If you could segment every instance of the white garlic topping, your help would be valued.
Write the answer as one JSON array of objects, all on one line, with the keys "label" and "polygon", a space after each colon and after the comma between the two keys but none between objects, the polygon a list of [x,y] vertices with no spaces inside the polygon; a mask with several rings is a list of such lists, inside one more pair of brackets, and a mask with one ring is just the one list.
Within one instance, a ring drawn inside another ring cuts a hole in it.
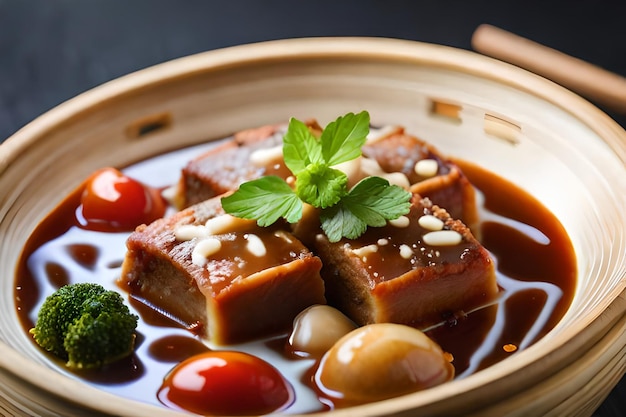
[{"label": "white garlic topping", "polygon": [[388,244],[389,242],[389,240],[385,238],[380,238],[379,240],[378,238],[377,244],[380,246],[384,246]]},{"label": "white garlic topping", "polygon": [[398,172],[388,173],[380,175],[379,176],[385,179],[392,185],[395,185],[407,189],[411,186],[410,182],[408,178],[404,173]]},{"label": "white garlic topping", "polygon": [[409,226],[410,222],[409,218],[405,216],[401,216],[396,219],[392,220],[389,220],[389,224],[395,227],[401,228],[405,228]]},{"label": "white garlic topping", "polygon": [[410,259],[414,254],[414,253],[411,247],[405,244],[401,244],[399,248],[400,256],[404,259]]},{"label": "white garlic topping", "polygon": [[209,235],[214,235],[226,233],[236,231],[249,226],[251,222],[254,222],[254,220],[249,220],[238,218],[228,214],[218,216],[208,219],[204,225]]},{"label": "white garlic topping", "polygon": [[188,241],[197,238],[201,239],[207,237],[209,234],[206,228],[203,226],[187,224],[188,225],[181,225],[175,228],[174,233],[176,240],[181,241]]},{"label": "white garlic topping", "polygon": [[375,159],[367,158],[362,158],[361,165],[361,169],[365,175],[370,176],[379,176],[385,173]]},{"label": "white garlic topping", "polygon": [[255,256],[259,257],[263,257],[267,254],[267,250],[263,242],[257,235],[253,234],[245,234],[244,237],[247,241],[247,247],[246,245],[247,250]]},{"label": "white garlic topping", "polygon": [[423,235],[423,241],[427,244],[433,246],[453,246],[459,244],[462,240],[462,235],[456,231],[450,230],[441,230],[439,231],[435,231],[429,232]]},{"label": "white garlic topping", "polygon": [[368,158],[361,158],[361,169],[363,173],[367,176],[377,176],[386,179],[390,184],[399,186],[406,189],[410,188],[410,182],[408,178],[404,173],[400,172],[388,173],[382,169],[376,160]]},{"label": "white garlic topping", "polygon": [[283,161],[283,153],[282,144],[280,145],[268,148],[264,148],[256,150],[250,155],[249,159],[250,163],[256,166],[262,167],[263,166],[267,166],[273,163],[278,163]]},{"label": "white garlic topping", "polygon": [[424,159],[417,162],[414,167],[415,172],[419,175],[423,177],[432,177],[436,175],[438,171],[438,162],[433,159]]},{"label": "white garlic topping", "polygon": [[444,222],[440,219],[433,215],[423,215],[418,220],[419,225],[425,229],[429,230],[434,231],[442,230],[444,226]]},{"label": "white garlic topping", "polygon": [[192,263],[198,266],[204,266],[207,262],[207,258],[212,255],[218,252],[221,248],[221,241],[217,239],[213,238],[206,238],[199,241],[195,246],[192,252]]},{"label": "white garlic topping", "polygon": [[375,243],[370,245],[364,246],[360,248],[352,249],[352,252],[356,255],[360,257],[365,257],[370,254],[378,251],[378,247]]}]

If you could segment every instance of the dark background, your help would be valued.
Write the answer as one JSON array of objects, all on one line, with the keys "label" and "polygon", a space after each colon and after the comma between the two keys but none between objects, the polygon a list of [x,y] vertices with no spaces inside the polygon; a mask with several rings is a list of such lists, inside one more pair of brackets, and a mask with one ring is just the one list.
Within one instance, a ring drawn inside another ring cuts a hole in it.
[{"label": "dark background", "polygon": [[[319,1],[253,0],[177,1],[151,0],[0,0],[0,142],[42,113],[70,98],[102,83],[142,68],[181,56],[222,47],[274,39],[314,36],[374,36],[409,39],[469,49],[472,33],[481,23],[489,23],[626,76],[626,1],[494,1],[324,0]],[[604,417],[626,415],[626,381],[622,381],[594,415]],[[617,122],[626,127],[626,116],[609,113]]]}]

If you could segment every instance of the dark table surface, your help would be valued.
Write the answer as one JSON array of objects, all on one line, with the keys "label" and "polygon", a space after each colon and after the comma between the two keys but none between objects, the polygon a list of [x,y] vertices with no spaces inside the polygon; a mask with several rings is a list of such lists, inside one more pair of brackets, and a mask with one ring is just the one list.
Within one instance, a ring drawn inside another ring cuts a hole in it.
[{"label": "dark table surface", "polygon": [[[145,67],[182,56],[222,47],[274,39],[315,36],[372,36],[409,39],[469,49],[472,33],[481,23],[489,23],[626,76],[626,1],[498,1],[336,0],[325,0],[304,2],[280,0],[209,0],[205,1],[125,0],[0,0],[0,142],[45,111],[78,94],[107,81]],[[622,380],[594,415],[598,417],[626,416],[626,380]],[[626,116],[614,114],[605,109],[621,126],[626,127]]]}]

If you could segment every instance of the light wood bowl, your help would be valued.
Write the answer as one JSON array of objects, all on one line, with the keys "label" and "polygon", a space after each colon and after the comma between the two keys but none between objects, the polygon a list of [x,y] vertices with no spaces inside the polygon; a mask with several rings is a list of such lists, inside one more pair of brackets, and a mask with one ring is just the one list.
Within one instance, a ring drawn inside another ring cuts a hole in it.
[{"label": "light wood bowl", "polygon": [[[558,217],[569,234],[576,252],[579,279],[573,304],[557,327],[539,342],[504,361],[474,375],[426,391],[355,408],[335,411],[323,416],[426,415],[570,415],[589,416],[625,373],[626,353],[626,133],[605,114],[576,95],[544,79],[510,65],[466,51],[409,41],[362,38],[320,38],[277,41],[229,48],[183,58],[125,76],[72,99],[30,123],[0,146],[0,412],[15,415],[128,415],[152,417],[177,414],[171,411],[107,394],[59,372],[45,360],[17,322],[13,297],[15,266],[26,239],[44,215],[96,168],[112,165],[120,167],[166,151],[226,136],[241,129],[289,119],[314,117],[323,122],[349,111],[369,110],[374,124],[398,124],[437,146],[443,153],[475,162],[529,191]],[[452,118],[445,115],[432,108],[452,109]]]}]

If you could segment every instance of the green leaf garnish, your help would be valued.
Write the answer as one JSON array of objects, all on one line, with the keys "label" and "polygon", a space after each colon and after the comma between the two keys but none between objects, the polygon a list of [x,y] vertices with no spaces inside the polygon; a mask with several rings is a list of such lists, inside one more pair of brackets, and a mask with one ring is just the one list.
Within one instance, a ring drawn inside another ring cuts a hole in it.
[{"label": "green leaf garnish", "polygon": [[311,164],[319,164],[324,163],[322,155],[322,150],[320,144],[310,131],[308,127],[302,122],[296,119],[292,118],[283,139],[283,156],[285,164],[294,175],[297,175]]},{"label": "green leaf garnish", "polygon": [[285,164],[296,178],[295,190],[280,177],[268,176],[244,183],[236,192],[221,200],[225,212],[237,217],[256,220],[260,226],[269,226],[282,217],[292,224],[302,218],[303,201],[319,209],[322,228],[331,242],[339,241],[343,237],[355,239],[362,235],[368,227],[382,227],[389,221],[409,212],[411,193],[379,177],[367,177],[348,191],[346,174],[332,167],[359,157],[369,131],[369,114],[364,111],[357,114],[349,113],[328,124],[318,140],[303,122],[292,118],[283,139],[283,155]]},{"label": "green leaf garnish", "polygon": [[342,198],[342,203],[346,206],[369,226],[376,227],[381,227],[385,225],[387,221],[395,219],[409,212],[411,195],[404,188],[394,185],[390,185],[388,181],[382,178],[372,176],[364,179],[355,185],[348,195]]},{"label": "green leaf garnish", "polygon": [[341,203],[320,212],[320,217],[322,229],[330,242],[337,242],[343,237],[350,239],[355,239],[361,236],[367,230],[367,223],[362,220]]},{"label": "green leaf garnish", "polygon": [[276,176],[266,176],[242,184],[237,192],[221,199],[222,206],[225,211],[233,216],[248,219],[256,219],[259,226],[265,227],[272,224],[282,217],[292,224],[302,218],[302,210],[303,204],[294,191],[284,180]]},{"label": "green leaf garnish", "polygon": [[367,177],[354,186],[347,195],[342,198],[338,204],[327,210],[323,210],[320,215],[322,228],[331,242],[337,241],[344,237],[351,239],[356,239],[364,233],[367,227],[381,227],[386,225],[387,221],[395,219],[409,212],[410,206],[410,194],[400,186],[390,185],[388,181],[379,177]]},{"label": "green leaf garnish", "polygon": [[315,207],[324,209],[337,203],[345,193],[348,179],[344,172],[319,164],[311,164],[297,175],[296,184],[296,193],[301,200]]},{"label": "green leaf garnish", "polygon": [[370,122],[369,113],[364,111],[356,115],[349,113],[333,122],[329,123],[327,127],[323,130],[320,140],[322,148],[322,154],[326,163],[331,166],[355,159],[361,155],[361,148],[366,142]]}]

